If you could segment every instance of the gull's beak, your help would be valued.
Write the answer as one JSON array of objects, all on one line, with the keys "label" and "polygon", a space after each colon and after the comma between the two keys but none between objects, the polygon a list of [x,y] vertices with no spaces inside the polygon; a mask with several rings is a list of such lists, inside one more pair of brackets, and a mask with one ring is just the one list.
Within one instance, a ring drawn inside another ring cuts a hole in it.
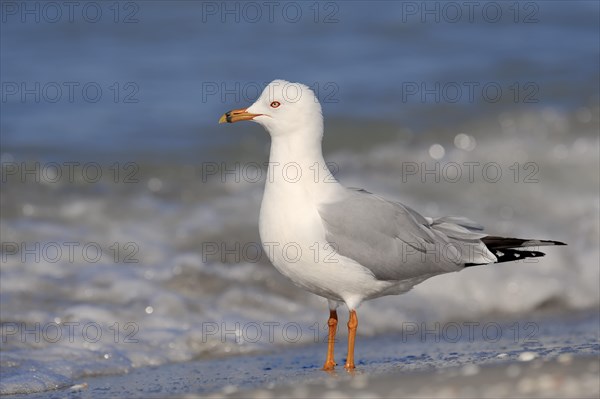
[{"label": "gull's beak", "polygon": [[247,112],[247,108],[244,109],[238,109],[229,111],[222,115],[219,120],[219,124],[227,122],[228,123],[234,123],[240,121],[251,120],[258,116],[263,114],[255,114]]}]

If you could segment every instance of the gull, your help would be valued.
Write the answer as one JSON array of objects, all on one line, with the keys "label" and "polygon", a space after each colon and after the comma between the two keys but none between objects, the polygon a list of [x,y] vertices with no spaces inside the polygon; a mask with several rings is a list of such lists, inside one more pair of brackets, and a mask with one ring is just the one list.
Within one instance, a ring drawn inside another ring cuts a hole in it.
[{"label": "gull", "polygon": [[334,370],[334,344],[338,321],[337,308],[344,303],[349,310],[347,355],[344,367],[349,371],[355,369],[354,350],[358,319],[356,310],[363,301],[389,295],[404,294],[416,285],[433,276],[462,270],[467,267],[543,256],[543,252],[515,249],[522,247],[565,244],[557,241],[510,238],[486,235],[480,225],[464,217],[449,216],[436,218],[425,217],[403,204],[385,199],[362,189],[348,188],[340,184],[329,170],[322,154],[323,118],[320,103],[310,88],[303,84],[275,80],[266,86],[259,98],[248,108],[231,110],[220,117],[219,123],[253,121],[263,126],[271,136],[271,143],[267,175],[259,219],[259,229],[262,245],[273,266],[296,285],[328,300],[329,309],[327,354],[323,370]]}]

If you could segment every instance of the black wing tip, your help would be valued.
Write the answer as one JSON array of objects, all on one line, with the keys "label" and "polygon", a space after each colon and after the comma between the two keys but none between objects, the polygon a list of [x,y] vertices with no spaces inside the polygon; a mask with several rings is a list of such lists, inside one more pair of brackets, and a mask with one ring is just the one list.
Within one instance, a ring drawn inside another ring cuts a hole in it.
[{"label": "black wing tip", "polygon": [[[496,257],[497,261],[491,263],[501,263],[545,256],[544,252],[522,249],[522,248],[542,246],[566,246],[567,244],[559,241],[549,240],[538,240],[526,239],[508,238],[492,236],[487,236],[481,240]],[[484,265],[490,263],[466,263],[464,267],[468,267]]]},{"label": "black wing tip", "polygon": [[563,242],[552,240],[530,239],[512,238],[508,237],[492,236],[487,236],[480,239],[490,250],[499,249],[518,248],[525,247],[548,246],[566,246],[567,244]]},{"label": "black wing tip", "polygon": [[497,263],[501,263],[514,261],[525,260],[523,259],[542,257],[546,255],[545,253],[538,251],[523,250],[509,249],[497,249],[492,251],[498,260],[496,262],[486,263],[466,263],[464,267],[469,267],[485,265]]}]

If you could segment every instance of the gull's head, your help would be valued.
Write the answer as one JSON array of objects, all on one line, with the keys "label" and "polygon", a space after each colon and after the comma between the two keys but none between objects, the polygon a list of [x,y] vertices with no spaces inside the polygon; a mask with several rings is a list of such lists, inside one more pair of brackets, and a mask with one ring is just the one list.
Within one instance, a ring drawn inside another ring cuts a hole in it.
[{"label": "gull's head", "polygon": [[323,126],[323,118],[320,104],[316,96],[308,86],[298,83],[293,83],[282,80],[275,80],[266,86],[259,98],[250,107],[230,111],[221,116],[219,123],[232,123],[240,121],[249,120],[259,123],[267,130],[272,137],[300,134],[309,134],[322,136]]}]

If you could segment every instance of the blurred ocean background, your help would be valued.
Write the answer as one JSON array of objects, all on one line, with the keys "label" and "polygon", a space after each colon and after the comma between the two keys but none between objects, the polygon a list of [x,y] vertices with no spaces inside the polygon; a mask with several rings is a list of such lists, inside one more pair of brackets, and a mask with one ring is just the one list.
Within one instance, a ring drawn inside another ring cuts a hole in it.
[{"label": "blurred ocean background", "polygon": [[[325,116],[325,154],[340,181],[404,202],[427,216],[465,215],[485,225],[490,234],[560,240],[570,245],[548,249],[546,258],[472,269],[430,279],[406,295],[379,299],[362,305],[360,335],[401,332],[406,323],[524,317],[532,313],[597,309],[600,304],[599,271],[599,3],[594,1],[482,2],[472,12],[460,1],[449,7],[442,2],[277,2],[271,9],[262,3],[183,1],[83,2],[71,9],[59,2],[47,8],[43,2],[1,2],[1,217],[0,321],[2,326],[0,393],[35,392],[68,385],[81,376],[125,373],[135,367],[241,354],[286,345],[311,343],[326,327],[326,301],[298,289],[278,274],[259,250],[258,215],[266,169],[257,168],[268,160],[269,136],[254,124],[217,125],[222,112],[249,105],[269,81],[278,78],[305,83],[317,91]],[[283,328],[288,322],[299,328],[300,336]]]}]

